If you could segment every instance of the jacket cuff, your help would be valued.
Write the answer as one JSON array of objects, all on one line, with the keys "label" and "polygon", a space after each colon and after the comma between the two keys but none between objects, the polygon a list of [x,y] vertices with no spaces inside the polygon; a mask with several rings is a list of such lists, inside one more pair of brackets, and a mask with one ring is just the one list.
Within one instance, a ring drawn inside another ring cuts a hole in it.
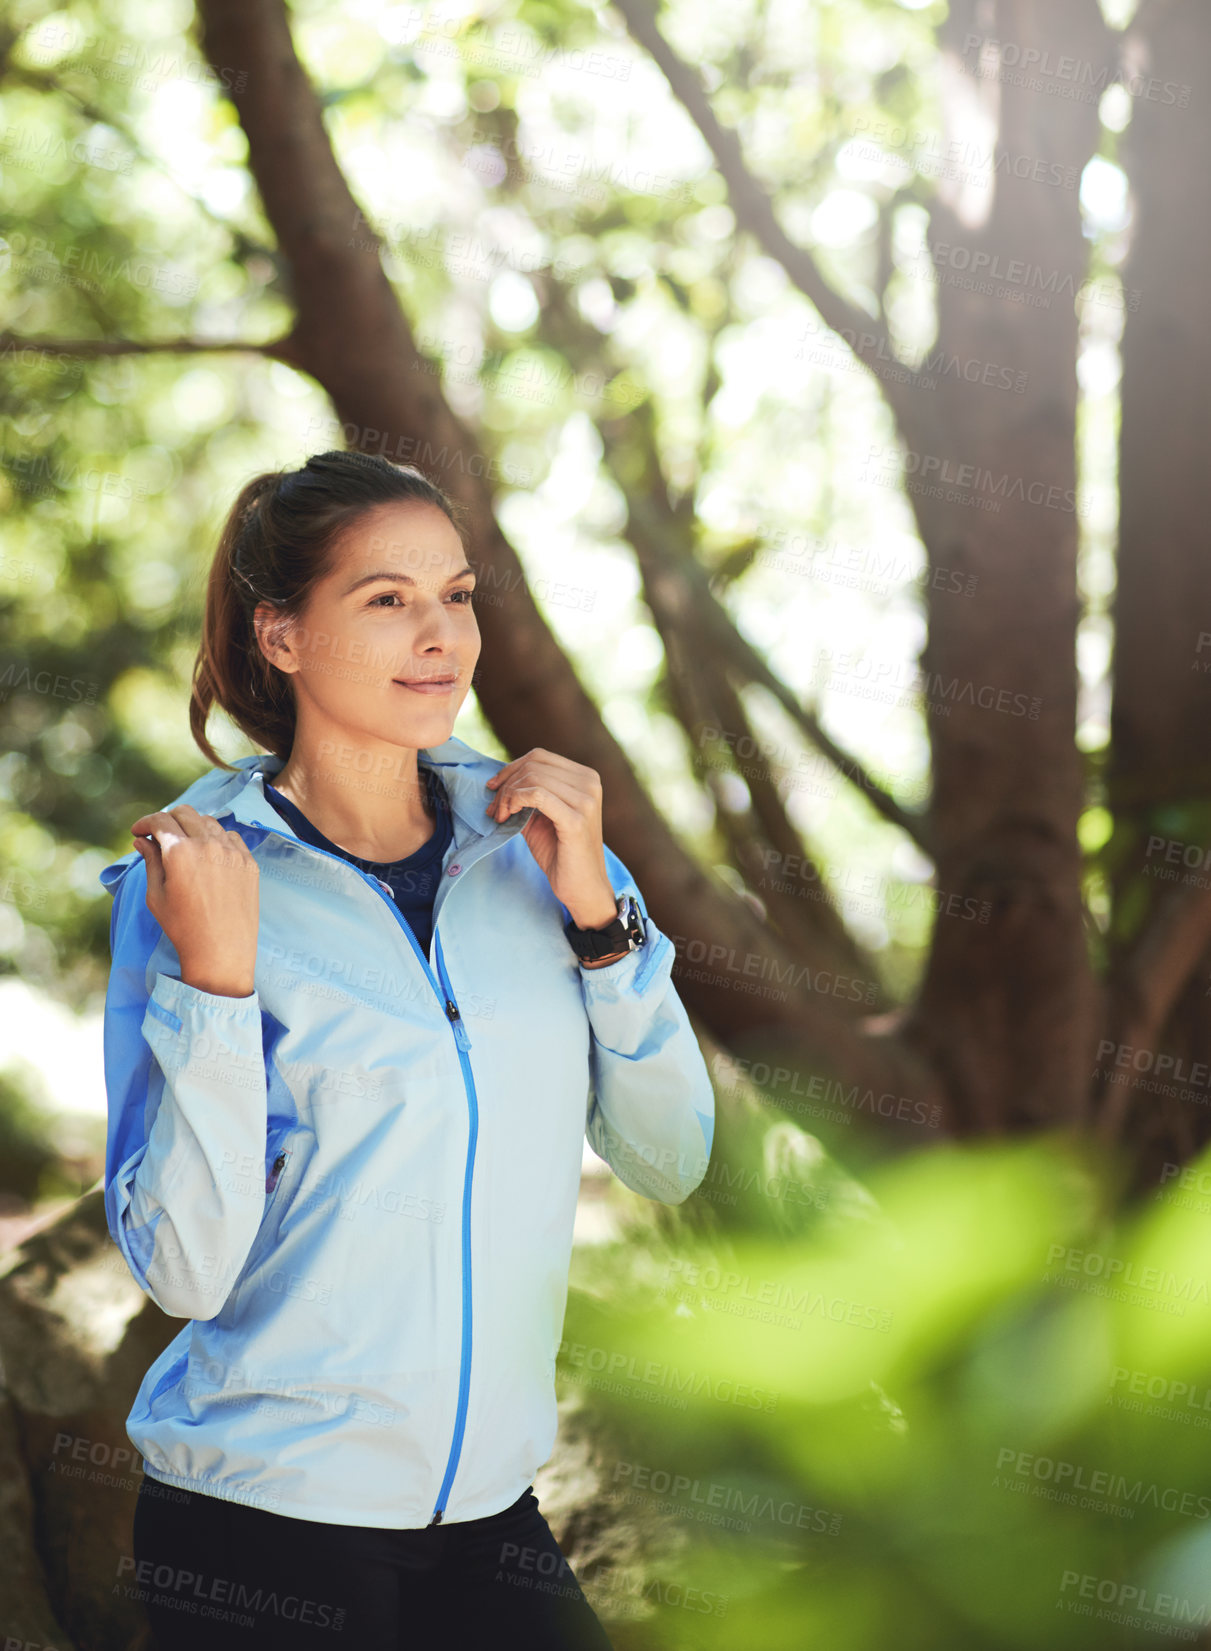
[{"label": "jacket cuff", "polygon": [[640,1048],[654,1012],[664,999],[675,958],[675,946],[646,916],[643,920],[647,943],[611,963],[595,969],[578,969],[585,1007],[597,1042],[621,1054],[632,1055]]},{"label": "jacket cuff", "polygon": [[262,1024],[258,993],[239,998],[207,992],[160,972],[148,999],[142,1023],[143,1034],[165,1073],[179,1073],[197,1062],[206,1068],[206,1076],[225,1076],[231,1084],[263,1083]]}]

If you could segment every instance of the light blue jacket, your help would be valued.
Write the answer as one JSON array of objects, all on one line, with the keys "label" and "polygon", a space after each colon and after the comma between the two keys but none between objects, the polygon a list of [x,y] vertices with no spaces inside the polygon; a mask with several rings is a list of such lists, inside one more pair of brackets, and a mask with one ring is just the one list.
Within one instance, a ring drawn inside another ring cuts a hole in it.
[{"label": "light blue jacket", "polygon": [[454,738],[417,756],[438,771],[452,803],[454,832],[435,901],[433,938],[427,959],[383,883],[337,856],[301,842],[265,797],[262,783],[283,765],[272,754],[240,758],[235,774],[214,767],[175,798],[238,831],[259,864],[260,919],[254,993],[237,1000],[183,984],[176,951],[146,905],[146,867],[135,849],[105,867],[99,879],[114,897],[103,1045],[109,1110],[105,1197],[109,1230],[139,1284],[168,1315],[189,1320],[144,1376],[126,1426],[152,1478],[295,1517],[401,1529],[488,1516],[513,1503],[551,1454],[556,1436],[555,1368],[563,1321],[584,1137],[636,1193],[676,1205],[704,1178],[713,1131],[713,1092],[704,1059],[670,976],[675,947],[652,922],[625,865],[606,847],[612,886],[639,899],[647,944],[600,970],[582,970],[562,930],[568,917],[520,834],[531,808],[498,825],[485,812],[487,778],[504,765]]}]

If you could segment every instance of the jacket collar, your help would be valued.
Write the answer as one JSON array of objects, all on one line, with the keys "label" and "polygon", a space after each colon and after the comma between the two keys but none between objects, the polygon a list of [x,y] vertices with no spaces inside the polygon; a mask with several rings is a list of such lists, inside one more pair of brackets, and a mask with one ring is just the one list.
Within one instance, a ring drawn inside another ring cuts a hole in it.
[{"label": "jacket collar", "polygon": [[[491,797],[485,782],[507,763],[480,752],[454,736],[440,745],[418,749],[418,764],[435,769],[450,799],[455,853],[465,861],[513,836],[524,827],[534,810],[530,806],[519,810],[501,825],[484,812]],[[302,842],[264,794],[264,779],[271,779],[285,765],[282,759],[269,752],[234,759],[234,772],[213,767],[164,807],[168,810],[184,802],[224,823],[231,820],[253,827],[268,828]],[[98,878],[108,892],[141,855],[133,849],[104,867]]]}]

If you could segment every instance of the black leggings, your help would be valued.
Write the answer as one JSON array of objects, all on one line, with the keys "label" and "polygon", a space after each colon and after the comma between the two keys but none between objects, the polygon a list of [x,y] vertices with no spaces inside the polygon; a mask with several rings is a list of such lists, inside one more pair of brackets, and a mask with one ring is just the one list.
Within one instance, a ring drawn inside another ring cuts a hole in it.
[{"label": "black leggings", "polygon": [[434,1646],[469,1651],[611,1651],[610,1642],[564,1558],[530,1488],[509,1508],[488,1517],[417,1529],[347,1526],[295,1518],[171,1486],[145,1476],[138,1495],[133,1528],[133,1556],[120,1585],[144,1602],[157,1651],[225,1651],[228,1647],[299,1651],[431,1651]]}]

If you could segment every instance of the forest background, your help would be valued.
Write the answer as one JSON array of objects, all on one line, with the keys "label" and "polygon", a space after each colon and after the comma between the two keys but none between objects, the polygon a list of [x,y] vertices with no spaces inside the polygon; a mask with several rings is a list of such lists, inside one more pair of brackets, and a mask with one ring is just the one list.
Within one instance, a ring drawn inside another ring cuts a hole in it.
[{"label": "forest background", "polygon": [[1211,346],[1203,312],[1210,233],[1211,15],[1194,0],[845,0],[715,7],[533,0],[423,5],[232,0],[17,4],[0,21],[2,552],[0,559],[0,925],[5,1226],[1,1520],[18,1561],[0,1599],[0,1631],[41,1645],[129,1645],[141,1633],[138,1603],[119,1589],[138,1470],[121,1426],[140,1373],[177,1327],[139,1294],[104,1233],[99,1012],[108,967],[108,902],[96,880],[138,814],[177,794],[202,768],[185,716],[205,573],[224,508],[250,474],[344,445],[418,463],[468,507],[485,654],[460,736],[505,758],[543,744],[600,771],[609,841],[679,950],[675,977],[715,1076],[720,1126],[708,1179],[685,1207],[654,1209],[587,1165],[560,1379],[564,1420],[543,1503],[619,1647],[751,1644],[1077,1646],[1207,1636],[1211,1318],[1206,1239],[1211,1051],[1211,568],[1203,516]]}]

